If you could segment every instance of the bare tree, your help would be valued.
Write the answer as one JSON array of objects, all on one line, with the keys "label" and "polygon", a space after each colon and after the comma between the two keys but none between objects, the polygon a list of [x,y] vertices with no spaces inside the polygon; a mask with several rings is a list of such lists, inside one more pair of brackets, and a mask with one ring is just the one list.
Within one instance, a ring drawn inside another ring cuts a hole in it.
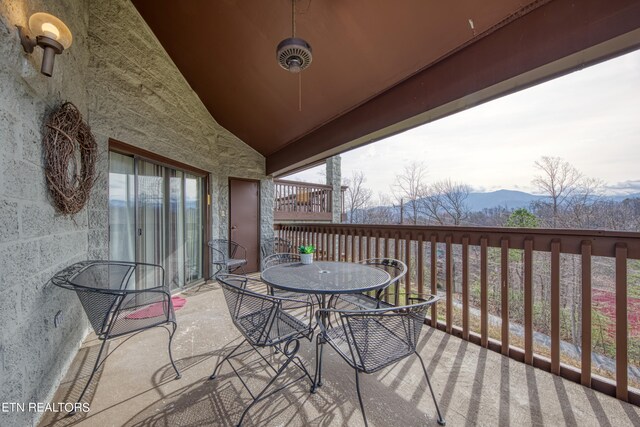
[{"label": "bare tree", "polygon": [[425,198],[420,199],[419,206],[420,211],[423,212],[430,222],[436,223],[442,225],[450,224],[459,225],[470,216],[470,210],[466,203],[466,201],[471,191],[471,186],[447,179],[435,183],[428,187]]},{"label": "bare tree", "polygon": [[540,172],[532,182],[539,190],[550,197],[552,210],[552,223],[553,227],[557,227],[560,207],[576,190],[582,178],[582,174],[568,162],[559,157],[542,156],[540,160],[535,161],[535,166]]},{"label": "bare tree", "polygon": [[367,208],[367,214],[365,218],[365,223],[374,224],[396,224],[398,221],[398,216],[392,204],[392,200],[387,195],[380,193],[374,207]]},{"label": "bare tree", "polygon": [[454,225],[460,225],[462,221],[468,218],[470,211],[466,201],[471,191],[471,187],[469,185],[458,182],[454,182],[449,179],[435,183],[433,186],[436,192],[440,194],[441,204],[442,208],[446,213],[448,217]]},{"label": "bare tree", "polygon": [[566,217],[564,220],[563,226],[570,228],[585,228],[587,229],[596,227],[596,217],[598,213],[598,201],[602,196],[602,189],[604,184],[601,180],[592,178],[583,178],[580,182],[577,188],[567,200],[566,213]]},{"label": "bare tree", "polygon": [[403,168],[402,172],[396,176],[395,183],[392,190],[398,203],[402,204],[406,212],[405,217],[411,223],[418,224],[419,207],[418,202],[425,194],[425,186],[426,166],[420,162],[413,162]]},{"label": "bare tree", "polygon": [[343,185],[347,186],[345,197],[345,207],[348,213],[350,223],[364,223],[365,221],[366,210],[369,206],[372,196],[372,191],[364,186],[366,179],[364,173],[361,171],[353,171],[352,176],[343,180]]},{"label": "bare tree", "polygon": [[443,195],[432,186],[427,188],[426,195],[420,200],[419,207],[420,212],[422,212],[427,219],[428,222],[444,225],[446,224],[446,211],[442,208],[443,200]]}]

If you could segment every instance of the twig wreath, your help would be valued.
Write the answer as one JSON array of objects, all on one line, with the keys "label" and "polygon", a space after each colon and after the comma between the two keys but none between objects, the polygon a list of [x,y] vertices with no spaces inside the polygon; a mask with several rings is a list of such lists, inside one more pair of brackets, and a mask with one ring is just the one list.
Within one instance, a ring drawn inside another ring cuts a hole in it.
[{"label": "twig wreath", "polygon": [[79,212],[86,204],[89,198],[91,190],[96,178],[95,166],[97,157],[97,145],[88,125],[84,121],[80,112],[74,104],[66,102],[50,115],[46,123],[43,141],[44,146],[45,172],[49,189],[55,205],[60,212],[67,215],[73,215]]}]

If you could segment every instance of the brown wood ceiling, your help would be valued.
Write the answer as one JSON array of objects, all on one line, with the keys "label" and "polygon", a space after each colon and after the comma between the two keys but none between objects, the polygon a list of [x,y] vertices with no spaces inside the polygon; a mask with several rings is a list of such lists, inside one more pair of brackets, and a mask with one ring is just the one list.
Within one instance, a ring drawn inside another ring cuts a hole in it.
[{"label": "brown wood ceiling", "polygon": [[313,64],[301,74],[302,94],[302,111],[298,111],[298,77],[281,69],[276,62],[275,49],[280,40],[291,36],[291,0],[133,0],[134,4],[192,87],[218,122],[266,157],[268,173],[280,171],[374,131],[497,83],[640,26],[640,9],[638,0],[536,0],[455,0],[297,0],[296,35],[307,40],[313,48]]}]

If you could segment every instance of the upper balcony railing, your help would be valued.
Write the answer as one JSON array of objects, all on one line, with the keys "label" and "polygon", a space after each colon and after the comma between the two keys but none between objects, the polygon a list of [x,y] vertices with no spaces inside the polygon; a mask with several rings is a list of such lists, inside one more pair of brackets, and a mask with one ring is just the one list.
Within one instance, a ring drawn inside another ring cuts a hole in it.
[{"label": "upper balcony railing", "polygon": [[316,259],[354,261],[377,257],[390,257],[402,260],[408,267],[408,273],[398,286],[385,290],[383,298],[392,303],[402,303],[407,294],[439,294],[443,299],[431,312],[428,322],[433,326],[522,362],[543,369],[637,405],[640,399],[640,285],[640,233],[585,230],[418,226],[317,224],[276,225],[277,234],[297,245],[305,243],[317,246]]},{"label": "upper balcony railing", "polygon": [[[279,221],[323,221],[330,222],[333,217],[333,191],[331,185],[314,184],[302,182],[282,180],[274,180],[275,193],[274,198],[274,220]],[[344,187],[342,193],[341,213],[344,215]]]}]

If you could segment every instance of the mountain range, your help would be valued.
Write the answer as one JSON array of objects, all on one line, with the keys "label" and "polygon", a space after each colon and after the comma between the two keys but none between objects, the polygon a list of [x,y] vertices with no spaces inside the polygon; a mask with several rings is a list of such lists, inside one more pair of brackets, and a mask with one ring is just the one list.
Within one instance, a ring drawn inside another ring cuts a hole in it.
[{"label": "mountain range", "polygon": [[[539,200],[544,200],[546,196],[535,195],[521,191],[511,190],[505,190],[504,189],[491,192],[471,192],[465,202],[472,211],[480,211],[487,209],[498,207],[505,207],[510,210],[520,208],[525,208],[529,207],[530,203]],[[603,196],[604,199],[616,201],[622,201],[629,198],[640,198],[640,193],[635,193],[626,195],[613,195]]]}]

